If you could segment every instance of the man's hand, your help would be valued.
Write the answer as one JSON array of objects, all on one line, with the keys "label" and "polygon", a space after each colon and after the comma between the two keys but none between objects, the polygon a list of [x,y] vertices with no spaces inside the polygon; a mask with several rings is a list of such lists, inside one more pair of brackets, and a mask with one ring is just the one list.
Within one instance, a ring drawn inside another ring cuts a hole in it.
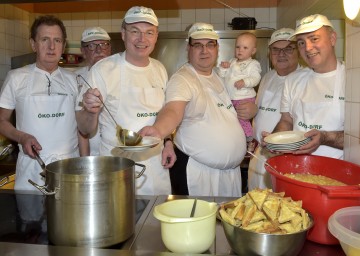
[{"label": "man's hand", "polygon": [[26,133],[23,133],[18,142],[18,143],[22,145],[22,147],[24,154],[28,155],[32,158],[35,158],[32,147],[34,146],[37,151],[43,150],[41,146],[34,136],[31,135]]},{"label": "man's hand", "polygon": [[99,90],[95,88],[96,89],[88,89],[85,94],[84,92],[83,99],[83,101],[82,101],[84,109],[90,113],[99,113],[103,104],[102,101],[102,96]]},{"label": "man's hand", "polygon": [[172,167],[177,159],[174,149],[173,142],[169,140],[165,142],[163,151],[162,152],[162,165],[167,169]]},{"label": "man's hand", "polygon": [[245,120],[249,120],[253,118],[256,115],[258,108],[256,104],[252,102],[246,102],[242,103],[239,103],[236,107],[237,117],[240,119]]}]

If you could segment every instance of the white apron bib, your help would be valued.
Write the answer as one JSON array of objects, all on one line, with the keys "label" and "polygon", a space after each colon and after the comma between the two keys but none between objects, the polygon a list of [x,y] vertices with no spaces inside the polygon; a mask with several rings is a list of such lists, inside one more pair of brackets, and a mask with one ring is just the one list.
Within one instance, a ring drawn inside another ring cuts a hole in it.
[{"label": "white apron bib", "polygon": [[[134,86],[127,84],[131,79],[131,74],[127,74],[125,67],[126,66],[125,55],[120,60],[120,84],[119,89],[120,91],[118,99],[113,99],[113,101],[118,107],[115,117],[118,123],[123,127],[130,130],[137,131],[145,126],[152,125],[155,121],[157,113],[163,106],[165,99],[164,91],[161,86],[155,86],[148,88],[143,88]],[[103,143],[100,150],[100,155],[114,155],[124,157],[145,165],[146,169],[142,176],[136,180],[136,193],[140,195],[166,195],[171,194],[171,189],[169,171],[161,165],[161,155],[163,147],[163,142],[153,148],[138,152],[131,152],[123,151],[116,147],[117,141],[107,139],[108,133],[103,134]],[[161,82],[154,73],[154,82],[158,84]],[[143,168],[135,165],[135,171],[138,172]],[[114,126],[114,135],[115,133],[115,124]]]},{"label": "white apron bib", "polygon": [[[344,74],[345,66],[338,62],[336,72],[334,93],[332,101],[317,102],[315,103],[307,102],[301,99],[295,102],[294,107],[295,112],[293,117],[294,119],[294,130],[308,131],[314,128],[317,129],[327,131],[339,131],[344,130],[344,101],[339,99],[341,89],[345,83],[343,74]],[[339,159],[343,159],[343,150],[338,149],[322,145],[312,154],[315,155],[325,156]],[[305,95],[307,90],[311,90],[311,86],[307,85],[304,93]],[[322,127],[320,128],[311,126],[309,125],[317,125]],[[303,82],[308,83],[308,80]]]},{"label": "white apron bib", "polygon": [[[263,93],[262,98],[258,103],[259,107],[259,111],[256,115],[254,122],[254,128],[255,138],[260,142],[262,138],[261,131],[273,132],[272,131],[280,119],[281,115],[280,110],[280,104],[283,87],[278,84],[284,84],[285,77],[281,77],[276,74],[274,74],[271,80],[267,81],[269,84]],[[254,157],[251,157],[249,164],[248,171],[248,187],[249,191],[256,188],[271,188],[272,186],[269,174],[264,167],[264,161],[273,156],[269,151],[262,147],[258,145],[254,153],[261,161]]]},{"label": "white apron bib", "polygon": [[[187,166],[187,180],[189,195],[196,196],[227,196],[240,197],[242,189],[240,163],[245,154],[246,148],[245,136],[237,120],[236,114],[226,107],[217,107],[222,103],[227,107],[231,102],[224,87],[221,93],[205,85],[204,91],[206,96],[207,106],[204,114],[204,118],[196,121],[196,127],[193,128],[199,131],[206,131],[206,133],[202,132],[201,136],[223,133],[235,134],[239,137],[234,139],[230,143],[237,143],[237,151],[228,153],[230,162],[234,160],[233,154],[238,155],[238,163],[228,163],[232,168],[221,169],[209,167],[208,165],[202,164],[209,160],[212,156],[196,159],[197,156],[190,156]],[[222,153],[222,144],[216,143],[212,144],[211,138],[206,138],[209,140],[206,147],[216,147]],[[204,149],[204,143],[194,143],[190,146],[196,151],[196,147]],[[189,69],[200,79],[199,75],[193,68],[187,67]],[[239,133],[239,127],[242,132]],[[182,125],[187,125],[183,123]]]},{"label": "white apron bib", "polygon": [[[30,134],[34,136],[43,147],[39,154],[46,164],[66,158],[75,157],[79,156],[78,149],[77,126],[75,116],[75,104],[73,96],[70,92],[66,95],[62,94],[41,95],[32,94],[32,90],[34,82],[34,79],[35,67],[33,73],[28,82],[27,91],[27,96],[23,103],[24,113],[17,113],[17,123],[19,125],[18,129]],[[39,185],[43,185],[44,181],[40,175],[41,168],[37,161],[31,158],[23,153],[21,145],[18,146],[20,150],[17,161],[15,189],[20,190],[38,190],[27,181],[31,179]],[[65,80],[59,69],[63,82]]]}]

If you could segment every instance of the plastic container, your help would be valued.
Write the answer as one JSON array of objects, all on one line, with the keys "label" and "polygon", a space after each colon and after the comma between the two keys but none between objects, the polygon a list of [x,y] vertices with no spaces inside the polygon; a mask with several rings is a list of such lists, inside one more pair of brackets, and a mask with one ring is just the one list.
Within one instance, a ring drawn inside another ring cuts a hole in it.
[{"label": "plastic container", "polygon": [[314,219],[315,225],[309,232],[307,238],[312,241],[323,244],[338,244],[339,242],[329,231],[327,227],[329,217],[337,210],[345,207],[356,206],[360,206],[360,170],[360,166],[349,162],[337,159],[312,155],[298,155],[287,154],[269,158],[267,162],[278,171],[282,173],[308,173],[326,176],[340,181],[350,185],[346,186],[322,186],[303,182],[292,179],[278,173],[265,165],[266,170],[271,174],[271,178],[273,190],[277,192],[284,192],[294,200],[302,200],[303,204],[303,208],[310,212]]},{"label": "plastic container", "polygon": [[340,242],[342,248],[347,256],[360,256],[360,207],[348,207],[336,211],[329,219],[328,224],[328,228],[332,235],[334,235]]},{"label": "plastic container", "polygon": [[177,253],[201,253],[207,251],[215,240],[215,235],[217,204],[213,202],[209,202],[197,199],[197,202],[194,217],[190,217],[194,199],[180,199],[166,202],[162,204],[154,206],[153,216],[161,221],[161,232],[162,240],[168,250]]}]

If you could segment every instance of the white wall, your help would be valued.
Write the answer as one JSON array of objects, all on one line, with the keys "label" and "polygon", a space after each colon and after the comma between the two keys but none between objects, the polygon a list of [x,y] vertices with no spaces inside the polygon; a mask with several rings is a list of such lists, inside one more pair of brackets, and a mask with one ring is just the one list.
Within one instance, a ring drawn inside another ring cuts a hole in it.
[{"label": "white wall", "polygon": [[[0,4],[0,84],[1,86],[9,69],[10,71],[11,61],[11,57],[31,52],[28,39],[30,26],[37,14],[31,14],[9,4]],[[208,22],[213,24],[216,30],[224,30],[231,29],[228,25],[234,17],[240,16],[228,7],[218,9],[197,9],[175,10],[154,10],[158,17],[160,25],[159,27],[160,31],[184,31],[188,26],[194,22]],[[117,11],[115,12],[98,12],[76,13],[53,13],[63,21],[67,29],[68,39],[68,44],[78,46],[81,36],[82,31],[87,27],[92,26],[100,26],[109,32],[119,32],[125,12]],[[276,28],[276,12],[277,8],[246,8],[242,9],[236,8],[237,12],[251,17],[255,17],[257,21],[257,28]]]},{"label": "white wall", "polygon": [[359,83],[360,79],[360,49],[359,45],[360,37],[360,27],[352,26],[348,20],[346,26],[346,68],[347,72],[346,74],[347,78],[346,87],[346,98],[345,131],[345,159],[355,163],[360,164],[360,94],[360,87]]}]

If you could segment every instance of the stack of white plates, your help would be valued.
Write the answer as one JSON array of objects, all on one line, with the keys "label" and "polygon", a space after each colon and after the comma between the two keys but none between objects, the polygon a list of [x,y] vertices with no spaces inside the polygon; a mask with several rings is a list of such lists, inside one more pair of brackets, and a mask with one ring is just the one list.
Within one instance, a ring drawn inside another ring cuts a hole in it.
[{"label": "stack of white plates", "polygon": [[286,131],[282,132],[279,132],[271,134],[263,139],[267,143],[266,146],[270,151],[287,152],[289,152],[297,150],[303,145],[307,144],[311,139],[304,136],[305,132],[301,131]]}]

